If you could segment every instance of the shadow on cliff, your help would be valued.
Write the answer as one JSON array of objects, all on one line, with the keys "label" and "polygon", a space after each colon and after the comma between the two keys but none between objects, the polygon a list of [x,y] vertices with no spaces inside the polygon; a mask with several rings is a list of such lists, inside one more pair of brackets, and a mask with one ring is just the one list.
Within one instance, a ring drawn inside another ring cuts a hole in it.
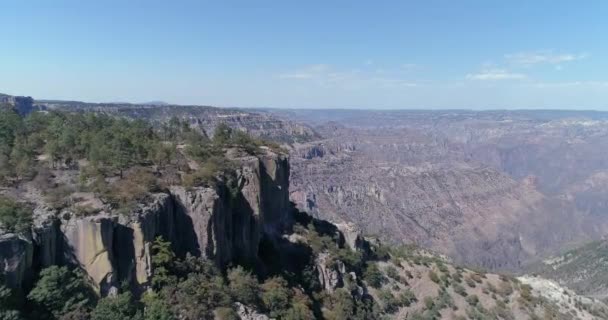
[{"label": "shadow on cliff", "polygon": [[116,224],[114,231],[114,235],[112,251],[114,251],[112,255],[116,260],[111,262],[115,265],[115,270],[117,270],[117,278],[121,285],[123,281],[128,281],[133,292],[137,292],[141,284],[137,282],[135,249],[134,244],[134,230],[121,224]]},{"label": "shadow on cliff", "polygon": [[174,235],[167,234],[162,236],[171,241],[173,249],[177,256],[183,258],[188,253],[199,258],[201,255],[201,249],[199,245],[199,241],[192,218],[188,213],[188,209],[184,205],[181,200],[174,196],[173,195],[174,215]]}]

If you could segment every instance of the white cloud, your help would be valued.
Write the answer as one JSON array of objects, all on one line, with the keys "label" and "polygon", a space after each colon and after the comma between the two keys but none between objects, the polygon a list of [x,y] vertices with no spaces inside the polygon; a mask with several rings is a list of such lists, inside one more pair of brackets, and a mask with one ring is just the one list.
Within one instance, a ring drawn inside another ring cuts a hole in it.
[{"label": "white cloud", "polygon": [[467,74],[465,78],[472,80],[515,80],[527,78],[525,74],[517,73],[513,73],[503,69],[491,69],[489,70],[484,70],[478,73],[471,74]]},{"label": "white cloud", "polygon": [[533,83],[533,87],[544,88],[577,87],[608,87],[608,81],[572,81],[568,82],[539,82]]},{"label": "white cloud", "polygon": [[506,60],[513,64],[528,66],[539,64],[557,64],[579,60],[587,58],[588,54],[584,53],[576,54],[568,53],[556,54],[550,51],[538,51],[534,52],[523,52],[511,54],[506,54],[505,57]]},{"label": "white cloud", "polygon": [[407,70],[416,69],[420,67],[420,65],[413,63],[406,63],[401,65],[402,68]]},{"label": "white cloud", "polygon": [[312,65],[296,70],[296,71],[279,75],[279,78],[286,79],[310,79],[317,78],[324,75],[330,69],[328,65],[324,64],[316,64]]},{"label": "white cloud", "polygon": [[378,68],[371,70],[350,69],[346,70],[339,69],[325,64],[317,64],[305,67],[289,72],[278,75],[278,78],[312,82],[325,87],[333,86],[337,87],[348,88],[372,86],[388,88],[403,87],[411,87],[418,86],[416,82],[397,77],[385,76],[390,73],[386,69]]}]

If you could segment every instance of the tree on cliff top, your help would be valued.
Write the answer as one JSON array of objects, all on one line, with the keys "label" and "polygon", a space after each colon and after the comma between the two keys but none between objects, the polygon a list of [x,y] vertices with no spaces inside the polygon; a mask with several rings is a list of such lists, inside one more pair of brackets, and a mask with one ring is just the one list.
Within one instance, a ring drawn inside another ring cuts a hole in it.
[{"label": "tree on cliff top", "polygon": [[32,223],[32,211],[28,208],[20,204],[9,198],[0,195],[0,223],[2,226],[2,228],[9,232],[21,232],[25,231],[29,229]]}]

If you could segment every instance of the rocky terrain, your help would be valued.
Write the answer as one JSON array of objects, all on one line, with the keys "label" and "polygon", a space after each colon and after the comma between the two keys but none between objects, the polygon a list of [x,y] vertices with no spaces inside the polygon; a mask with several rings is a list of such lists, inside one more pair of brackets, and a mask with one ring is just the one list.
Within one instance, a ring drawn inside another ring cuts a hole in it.
[{"label": "rocky terrain", "polygon": [[279,111],[274,110],[277,116],[308,123],[326,139],[296,146],[292,153],[293,176],[291,197],[301,209],[330,220],[354,222],[366,232],[394,242],[413,242],[449,255],[461,263],[499,270],[519,270],[528,262],[601,237],[607,233],[607,223],[605,191],[607,186],[608,159],[604,151],[608,145],[607,114],[595,112],[523,111],[490,111],[486,112],[454,111]]}]

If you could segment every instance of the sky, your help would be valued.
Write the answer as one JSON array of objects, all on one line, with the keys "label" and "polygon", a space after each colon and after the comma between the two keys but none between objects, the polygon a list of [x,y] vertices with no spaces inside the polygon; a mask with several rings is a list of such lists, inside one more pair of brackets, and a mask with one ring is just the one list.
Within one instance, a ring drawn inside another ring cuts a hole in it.
[{"label": "sky", "polygon": [[274,1],[138,1],[70,1],[0,0],[0,92],[15,95],[28,95],[38,99],[57,99],[99,102],[143,102],[152,101],[232,107],[413,109],[585,109],[608,110],[608,1],[313,1],[280,0]]}]

